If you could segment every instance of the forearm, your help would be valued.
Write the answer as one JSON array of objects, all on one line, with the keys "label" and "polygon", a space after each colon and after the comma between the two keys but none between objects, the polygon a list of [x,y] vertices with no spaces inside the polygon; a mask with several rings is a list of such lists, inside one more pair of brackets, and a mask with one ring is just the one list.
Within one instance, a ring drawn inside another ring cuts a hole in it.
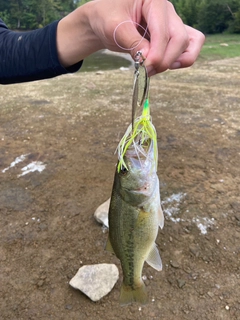
[{"label": "forearm", "polygon": [[74,66],[68,70],[63,67],[58,59],[58,55],[56,43],[56,37],[58,22],[55,22],[44,28],[28,32],[15,32],[8,30],[1,22],[0,35],[0,84],[6,84],[31,81],[49,78],[78,70],[81,64]]},{"label": "forearm", "polygon": [[94,12],[95,5],[93,2],[89,2],[72,12],[61,20],[58,25],[57,32],[57,44],[58,56],[60,61],[63,66],[67,67],[78,62],[79,61],[84,59],[88,56],[97,51],[104,48],[104,47],[98,36],[95,34],[91,27],[91,20],[94,19]]}]

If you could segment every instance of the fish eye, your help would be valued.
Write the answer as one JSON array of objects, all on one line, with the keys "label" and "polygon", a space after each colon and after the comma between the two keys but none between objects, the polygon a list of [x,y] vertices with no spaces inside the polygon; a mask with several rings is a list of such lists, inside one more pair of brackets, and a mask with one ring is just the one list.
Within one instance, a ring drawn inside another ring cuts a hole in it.
[{"label": "fish eye", "polygon": [[127,168],[124,166],[123,165],[120,171],[120,172],[122,175],[126,175],[128,172]]}]

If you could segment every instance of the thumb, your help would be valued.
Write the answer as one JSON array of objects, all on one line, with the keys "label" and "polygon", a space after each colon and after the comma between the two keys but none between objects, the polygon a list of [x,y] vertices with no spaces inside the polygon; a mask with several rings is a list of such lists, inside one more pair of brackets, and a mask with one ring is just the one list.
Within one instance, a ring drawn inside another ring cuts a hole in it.
[{"label": "thumb", "polygon": [[[150,45],[149,41],[144,37],[147,33],[147,29],[144,29],[140,24],[136,23],[131,20],[127,20],[127,21],[122,22],[115,28],[113,36],[114,38],[115,45],[117,46],[117,50],[122,52],[126,52],[126,51],[130,53],[133,59],[134,59],[137,52],[141,51],[144,57],[146,57],[149,51]],[[142,35],[140,34],[137,28],[141,29],[143,30],[139,30],[144,34]]]}]

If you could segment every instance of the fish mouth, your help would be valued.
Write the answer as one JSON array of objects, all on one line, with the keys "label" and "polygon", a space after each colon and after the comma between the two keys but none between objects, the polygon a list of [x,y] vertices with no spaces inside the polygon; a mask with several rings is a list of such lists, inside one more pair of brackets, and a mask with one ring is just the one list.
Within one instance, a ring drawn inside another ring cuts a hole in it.
[{"label": "fish mouth", "polygon": [[152,193],[152,191],[149,183],[147,183],[141,187],[137,189],[128,190],[135,194],[140,194],[151,195]]},{"label": "fish mouth", "polygon": [[135,194],[139,194],[143,195],[143,194],[147,196],[150,196],[151,194],[150,190],[147,190],[142,189],[138,190],[131,190],[131,192]]}]

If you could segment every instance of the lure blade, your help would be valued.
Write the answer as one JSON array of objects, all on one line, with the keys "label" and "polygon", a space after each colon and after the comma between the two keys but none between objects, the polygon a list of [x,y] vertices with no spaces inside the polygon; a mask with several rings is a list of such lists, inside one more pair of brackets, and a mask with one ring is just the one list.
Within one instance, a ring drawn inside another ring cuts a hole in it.
[{"label": "lure blade", "polygon": [[[143,63],[144,63],[144,59],[141,53],[142,52],[138,52],[136,56],[135,66],[134,81],[133,89],[132,106],[132,131],[134,128],[135,118],[139,116],[140,116],[141,113],[137,114],[137,111],[142,109],[144,103],[147,98],[148,94],[149,83],[149,79],[147,75],[147,71],[146,68]],[[142,59],[140,62],[140,58]]]},{"label": "lure blade", "polygon": [[145,66],[143,65],[142,65],[139,71],[139,88],[138,92],[139,100],[139,106],[142,107],[144,102],[146,99],[148,95],[149,79],[147,75],[147,71]]},{"label": "lure blade", "polygon": [[135,75],[133,89],[132,106],[132,131],[134,128],[134,123],[136,115],[136,112],[138,104],[138,96],[139,86],[138,82],[139,74],[138,70],[137,73],[135,70]]}]

